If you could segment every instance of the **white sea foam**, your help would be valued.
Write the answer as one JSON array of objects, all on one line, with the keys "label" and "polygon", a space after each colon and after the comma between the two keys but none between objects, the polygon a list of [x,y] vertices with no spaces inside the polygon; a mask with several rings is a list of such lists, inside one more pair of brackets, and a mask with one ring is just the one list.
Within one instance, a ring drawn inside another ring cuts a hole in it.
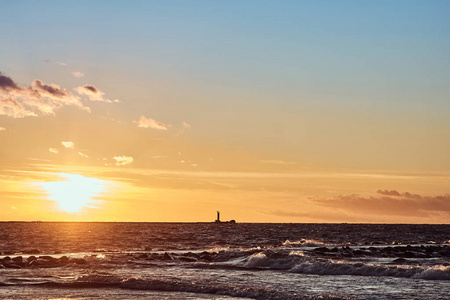
[{"label": "white sea foam", "polygon": [[301,263],[292,268],[290,271],[296,273],[323,275],[346,275],[369,276],[385,276],[409,278],[416,278],[432,280],[450,280],[450,267],[442,266],[426,267],[420,266],[386,265],[375,264],[353,263],[329,260],[327,261],[319,261],[309,260]]},{"label": "white sea foam", "polygon": [[282,246],[291,248],[294,247],[321,247],[333,245],[331,244],[325,243],[321,241],[312,239],[300,239],[302,240],[294,241],[286,240],[282,245]]},{"label": "white sea foam", "polygon": [[252,255],[244,262],[243,267],[248,268],[255,268],[279,270],[288,270],[289,272],[296,273],[322,275],[344,275],[367,276],[385,276],[433,280],[450,280],[450,266],[439,265],[435,266],[403,265],[382,264],[369,262],[346,261],[306,257],[302,253],[290,252],[289,254],[269,253],[260,252]]},{"label": "white sea foam", "polygon": [[450,280],[450,266],[436,265],[438,266],[429,267],[418,273],[411,277],[414,278],[418,279],[439,280]]},{"label": "white sea foam", "polygon": [[289,255],[282,258],[276,258],[276,259],[268,257],[265,253],[258,253],[250,256],[246,262],[245,261],[244,267],[251,268],[267,268],[272,269],[287,270],[292,268],[297,263],[298,257],[294,255]]}]

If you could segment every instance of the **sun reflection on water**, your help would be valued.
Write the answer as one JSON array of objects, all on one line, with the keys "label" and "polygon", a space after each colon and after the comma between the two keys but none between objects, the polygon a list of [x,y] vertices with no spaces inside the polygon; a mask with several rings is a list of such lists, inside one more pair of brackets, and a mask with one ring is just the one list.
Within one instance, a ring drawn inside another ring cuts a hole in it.
[{"label": "sun reflection on water", "polygon": [[67,212],[75,213],[80,211],[84,207],[93,207],[98,200],[95,199],[105,188],[108,182],[100,179],[86,177],[78,174],[73,174],[57,173],[59,174],[52,174],[66,179],[62,181],[46,182],[37,183],[48,193],[48,199],[58,202],[61,209]]}]

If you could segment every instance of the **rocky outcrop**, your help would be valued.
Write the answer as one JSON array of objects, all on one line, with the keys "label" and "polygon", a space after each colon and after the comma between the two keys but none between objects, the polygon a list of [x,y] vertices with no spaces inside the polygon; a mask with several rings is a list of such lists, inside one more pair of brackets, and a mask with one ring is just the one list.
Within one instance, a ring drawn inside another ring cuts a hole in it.
[{"label": "rocky outcrop", "polygon": [[70,264],[81,265],[87,264],[86,260],[82,258],[71,258],[64,256],[57,258],[50,256],[45,255],[37,257],[33,255],[25,259],[21,256],[17,256],[12,258],[9,255],[0,260],[0,268],[13,268],[17,269],[22,268],[50,268],[63,267]]}]

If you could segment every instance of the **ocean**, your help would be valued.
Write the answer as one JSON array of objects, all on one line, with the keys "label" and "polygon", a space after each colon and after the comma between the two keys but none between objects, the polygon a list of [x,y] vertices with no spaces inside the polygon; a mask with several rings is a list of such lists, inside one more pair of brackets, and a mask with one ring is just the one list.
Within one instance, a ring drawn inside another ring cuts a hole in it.
[{"label": "ocean", "polygon": [[320,224],[185,223],[152,223],[0,222],[0,299],[409,299],[450,299],[450,225]]}]

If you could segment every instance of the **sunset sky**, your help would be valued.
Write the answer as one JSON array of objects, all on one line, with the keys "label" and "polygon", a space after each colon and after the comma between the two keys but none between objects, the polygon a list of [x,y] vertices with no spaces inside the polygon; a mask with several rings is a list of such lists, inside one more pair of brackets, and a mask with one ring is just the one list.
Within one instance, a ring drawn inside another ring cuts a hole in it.
[{"label": "sunset sky", "polygon": [[234,219],[239,222],[369,222],[392,223],[450,223],[450,1],[444,1],[53,1],[18,1],[1,1],[0,76],[0,221],[117,221],[182,222],[213,221],[219,209],[223,220]]}]

